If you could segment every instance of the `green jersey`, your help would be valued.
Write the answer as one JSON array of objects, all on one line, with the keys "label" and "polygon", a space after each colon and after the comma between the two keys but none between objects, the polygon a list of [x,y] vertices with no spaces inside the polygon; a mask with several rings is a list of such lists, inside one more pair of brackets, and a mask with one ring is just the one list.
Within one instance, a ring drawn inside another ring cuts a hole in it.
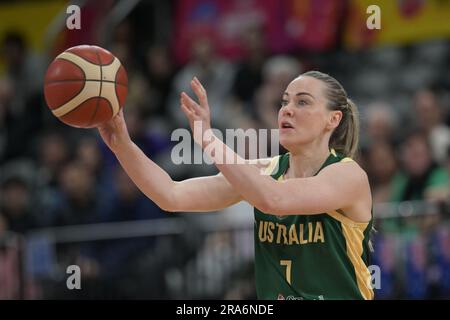
[{"label": "green jersey", "polygon": [[[254,212],[255,222],[254,238],[255,250],[255,271],[257,295],[259,299],[373,299],[373,293],[369,269],[369,233],[372,227],[372,220],[367,223],[358,223],[345,216],[340,209],[321,214],[277,216],[266,214],[255,208]],[[273,158],[268,170],[274,179],[281,180],[289,165],[289,153]],[[339,162],[353,161],[352,159],[344,157],[331,150],[331,154],[322,166],[320,170],[329,165]]]}]

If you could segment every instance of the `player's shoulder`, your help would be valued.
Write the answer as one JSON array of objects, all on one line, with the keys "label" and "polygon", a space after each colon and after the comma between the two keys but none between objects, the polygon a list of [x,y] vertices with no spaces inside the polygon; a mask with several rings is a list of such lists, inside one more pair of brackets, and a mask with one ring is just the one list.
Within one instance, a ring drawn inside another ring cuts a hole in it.
[{"label": "player's shoulder", "polygon": [[366,172],[356,161],[351,158],[347,157],[343,157],[341,160],[325,167],[318,175],[325,176],[331,179],[350,180],[351,182],[363,185],[368,184],[368,176]]}]

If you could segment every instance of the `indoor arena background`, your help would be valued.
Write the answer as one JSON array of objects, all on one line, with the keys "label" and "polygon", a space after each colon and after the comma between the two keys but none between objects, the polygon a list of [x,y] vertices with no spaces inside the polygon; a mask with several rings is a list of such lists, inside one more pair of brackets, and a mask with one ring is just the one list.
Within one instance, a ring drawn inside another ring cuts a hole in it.
[{"label": "indoor arena background", "polygon": [[[248,204],[241,203],[219,213],[203,214],[167,214],[140,193],[121,169],[94,129],[75,129],[62,124],[49,111],[43,98],[43,76],[50,61],[65,48],[80,44],[95,44],[107,48],[122,61],[129,75],[129,93],[124,110],[132,139],[176,180],[216,173],[214,165],[175,165],[171,160],[173,129],[189,127],[178,107],[178,95],[195,75],[204,82],[209,94],[214,128],[277,128],[276,117],[282,90],[291,79],[306,70],[315,69],[329,73],[340,81],[360,108],[361,126],[361,145],[357,160],[368,173],[373,191],[375,224],[373,265],[380,267],[380,287],[375,290],[377,299],[423,299],[450,298],[450,44],[450,1],[440,0],[351,1],[327,0],[185,0],[173,1],[106,0],[102,1],[0,1],[0,299],[70,299],[85,298],[116,299],[255,299],[253,267],[253,210]],[[381,7],[381,29],[368,30],[366,7],[375,3]],[[81,290],[67,290],[68,265],[78,265],[81,269]],[[69,30],[66,25],[70,3],[81,7],[81,29]]]}]

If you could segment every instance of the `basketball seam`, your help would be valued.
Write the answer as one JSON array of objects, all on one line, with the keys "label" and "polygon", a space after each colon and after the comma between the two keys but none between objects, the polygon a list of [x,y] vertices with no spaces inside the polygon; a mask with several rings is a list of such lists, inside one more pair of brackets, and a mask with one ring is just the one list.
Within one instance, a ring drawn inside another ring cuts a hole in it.
[{"label": "basketball seam", "polygon": [[99,54],[98,53],[98,49],[95,50],[95,51],[100,69],[100,84],[99,93],[96,102],[96,106],[94,111],[92,115],[90,120],[87,125],[88,127],[91,126],[91,125],[95,118],[96,114],[98,110],[100,100],[102,91],[102,83],[103,85],[102,76],[102,66]]},{"label": "basketball seam", "polygon": [[117,85],[126,86],[127,88],[128,84],[118,82],[110,80],[105,80],[89,79],[84,79],[86,80],[80,79],[66,79],[62,80],[55,80],[46,82],[45,84],[52,84],[62,82],[100,82],[113,83]]},{"label": "basketball seam", "polygon": [[101,66],[108,66],[112,64],[115,60],[115,58],[113,58],[111,62],[107,64],[102,64],[101,60],[99,61],[101,62],[99,62]]},{"label": "basketball seam", "polygon": [[90,46],[95,48],[95,50],[97,57],[100,66],[108,66],[110,65],[115,61],[116,57],[110,53],[111,54],[113,59],[112,59],[110,63],[106,64],[103,64],[100,58],[100,56],[98,52],[99,52],[99,49],[103,49],[102,48],[95,46]]},{"label": "basketball seam", "polygon": [[[116,85],[114,87],[114,92],[117,98],[117,100],[119,104],[119,113],[120,111],[120,110],[122,106],[120,104],[119,95],[117,91],[117,84],[119,84],[115,81],[117,81],[117,78],[121,69],[122,67],[123,69],[122,64],[118,69],[115,75],[114,80],[116,83]],[[127,88],[127,86],[124,87]]]},{"label": "basketball seam", "polygon": [[[61,60],[65,61],[70,64],[74,67],[78,69],[83,75],[83,79],[75,79],[70,81],[85,81],[86,79],[86,74],[83,68],[75,63],[73,61],[62,58],[58,58],[50,64],[49,68],[57,60]],[[45,80],[44,83],[44,85],[51,84],[57,82],[62,82],[67,80],[53,80],[49,81]],[[47,78],[47,75],[44,77]]]},{"label": "basketball seam", "polygon": [[[86,85],[86,81],[81,79],[76,81],[83,82],[83,84],[80,90],[72,97],[67,101],[66,101],[60,105],[54,108],[50,108],[50,110],[55,110],[67,103],[76,97],[82,92]],[[71,61],[63,59],[60,59],[67,61],[80,70],[83,74],[83,78],[86,78],[86,74],[84,70],[79,66]],[[57,83],[59,82],[55,80],[55,81],[46,82],[45,85],[45,86],[49,84]]]},{"label": "basketball seam", "polygon": [[[97,50],[99,49],[95,48],[95,50],[98,62],[98,63],[101,67],[102,65],[107,66],[113,63],[114,62],[114,58],[110,63],[106,64],[102,64]],[[95,64],[80,55],[78,53],[70,51],[66,51],[77,56],[78,57],[91,64]],[[60,59],[64,59],[62,58],[57,58]],[[92,47],[94,46],[89,46]]]},{"label": "basketball seam", "polygon": [[87,102],[92,99],[98,98],[99,97],[94,97],[96,96],[89,98],[85,100],[79,105],[75,108],[66,113],[60,117],[58,118],[60,118],[64,117],[77,110],[80,105]]},{"label": "basketball seam", "polygon": [[[87,62],[91,64],[93,64],[92,62],[87,59],[86,59],[79,55],[74,52],[70,51],[66,51],[77,56],[78,58],[82,59]],[[60,59],[65,60],[67,59],[61,58],[57,58]],[[69,59],[68,61],[70,61]]]}]

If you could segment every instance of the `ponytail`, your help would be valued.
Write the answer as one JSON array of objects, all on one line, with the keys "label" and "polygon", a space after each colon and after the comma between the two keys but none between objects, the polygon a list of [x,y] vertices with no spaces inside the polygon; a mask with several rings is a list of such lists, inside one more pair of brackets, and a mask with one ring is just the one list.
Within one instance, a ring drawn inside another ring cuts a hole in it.
[{"label": "ponytail", "polygon": [[351,99],[347,98],[347,103],[343,110],[343,117],[339,125],[335,130],[332,135],[330,139],[330,147],[334,148],[338,152],[348,157],[353,157],[356,153],[358,148],[359,138],[359,132],[360,128],[359,121],[359,113],[356,105]]},{"label": "ponytail", "polygon": [[308,71],[302,75],[305,76],[309,76],[317,79],[323,81],[326,87],[326,95],[328,99],[328,109],[333,110],[340,110],[343,115],[338,127],[335,129],[330,138],[329,147],[334,149],[343,155],[349,157],[353,157],[357,151],[359,139],[359,114],[358,109],[354,102],[350,99],[348,97],[346,92],[340,83],[334,78],[327,74],[317,71]]}]

